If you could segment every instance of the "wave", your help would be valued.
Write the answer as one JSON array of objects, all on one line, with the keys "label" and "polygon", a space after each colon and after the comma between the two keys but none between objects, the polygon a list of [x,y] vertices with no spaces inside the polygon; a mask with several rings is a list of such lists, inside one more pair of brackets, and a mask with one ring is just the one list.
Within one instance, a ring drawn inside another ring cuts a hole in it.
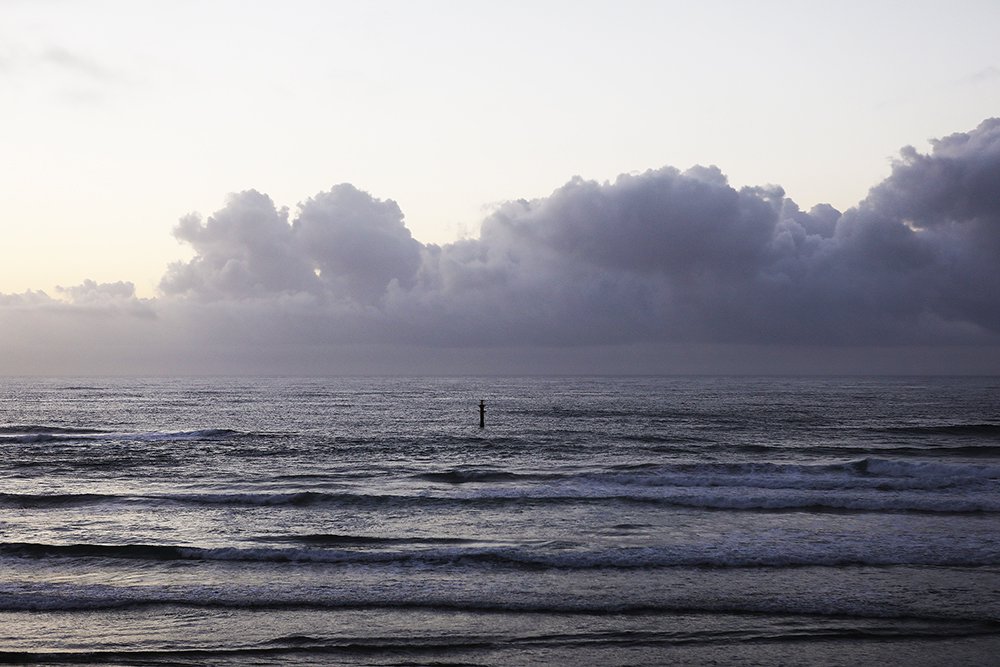
[{"label": "wave", "polygon": [[[224,610],[269,611],[312,609],[336,611],[368,610],[490,613],[635,616],[653,614],[757,615],[772,614],[800,619],[791,622],[801,630],[805,618],[838,620],[843,618],[853,625],[859,619],[877,619],[904,624],[913,633],[915,624],[932,624],[926,634],[934,637],[1000,634],[1000,618],[972,610],[941,610],[940,614],[904,612],[865,603],[832,607],[827,604],[788,600],[668,600],[613,601],[566,595],[558,595],[520,600],[504,596],[462,597],[429,594],[414,596],[405,592],[369,591],[365,594],[332,592],[254,591],[250,594],[212,589],[133,589],[82,586],[60,589],[57,594],[0,592],[0,612],[100,611],[160,607]],[[305,645],[313,639],[300,634],[271,641]],[[887,629],[883,633],[907,636],[905,628]]]},{"label": "wave", "polygon": [[0,444],[28,444],[58,442],[103,441],[156,442],[221,440],[249,435],[235,430],[220,428],[201,429],[188,431],[162,432],[119,433],[90,429],[77,429],[35,426],[21,427],[9,426],[0,428]]},{"label": "wave", "polygon": [[71,442],[96,438],[94,436],[81,434],[79,435],[69,435],[45,433],[31,433],[29,434],[8,435],[0,436],[0,444],[27,444],[57,442]]},{"label": "wave", "polygon": [[0,426],[0,434],[7,434],[30,435],[34,434],[45,435],[75,435],[98,434],[104,431],[87,428],[56,426],[49,426],[32,424],[30,425],[10,425]]},{"label": "wave", "polygon": [[[292,491],[281,493],[211,493],[167,494],[155,496],[143,496],[147,499],[182,504],[206,505],[261,506],[301,506],[324,505],[366,506],[402,506],[424,502],[434,502],[435,498],[401,495],[387,495],[341,492],[337,493],[310,491]],[[439,498],[443,502],[451,502],[449,498]]]},{"label": "wave", "polygon": [[187,431],[138,433],[119,437],[126,439],[142,441],[158,441],[156,442],[215,440],[239,437],[249,435],[235,430],[223,428],[210,428]]},{"label": "wave", "polygon": [[955,488],[1000,479],[1000,465],[945,463],[930,461],[907,461],[867,457],[843,462],[820,464],[800,464],[765,462],[658,464],[635,470],[591,473],[586,475],[594,480],[628,486],[692,487],[697,486],[778,489],[807,489],[820,490],[833,489],[922,490]]},{"label": "wave", "polygon": [[0,426],[0,444],[25,444],[94,439],[107,433],[97,429],[90,428],[55,426],[30,424],[28,425],[14,425]]},{"label": "wave", "polygon": [[404,506],[416,504],[451,504],[462,503],[461,499],[438,497],[317,492],[313,491],[295,491],[283,493],[186,493],[149,495],[125,495],[92,493],[68,494],[34,494],[0,493],[0,507],[35,508],[40,509],[52,507],[125,502],[152,505],[214,505],[254,507],[334,505],[357,506]]},{"label": "wave", "polygon": [[[630,629],[548,633],[537,630],[520,633],[422,633],[418,636],[339,636],[329,637],[295,634],[262,641],[223,646],[183,648],[110,648],[102,643],[92,649],[47,651],[0,651],[0,664],[139,664],[162,665],[213,664],[287,664],[326,664],[349,660],[351,664],[391,661],[387,664],[470,664],[469,657],[486,651],[492,658],[522,664],[526,652],[555,657],[584,653],[591,661],[620,663],[622,656],[650,655],[635,651],[724,646],[762,644],[769,646],[763,655],[771,655],[776,644],[842,641],[959,640],[996,636],[1000,630],[994,622],[978,620],[959,622],[936,618],[918,623],[888,620],[864,623],[862,627],[845,626],[816,614],[797,614],[803,618],[790,627],[772,623],[765,627],[725,628],[642,631]],[[700,610],[650,609],[624,613],[699,613]],[[451,607],[426,607],[432,611],[456,611]],[[583,611],[575,613],[595,614],[607,611]],[[491,611],[476,608],[461,611]]]},{"label": "wave", "polygon": [[978,423],[974,424],[945,424],[918,426],[897,426],[878,429],[874,429],[880,432],[914,435],[930,435],[976,437],[994,439],[1000,439],[1000,424],[986,423]]},{"label": "wave", "polygon": [[988,490],[977,496],[937,496],[914,493],[892,495],[879,493],[860,495],[855,491],[835,493],[819,490],[788,492],[774,490],[764,493],[748,494],[746,488],[696,489],[628,491],[612,488],[576,489],[567,488],[494,490],[465,496],[431,495],[390,495],[312,492],[268,493],[170,494],[154,496],[125,496],[94,494],[0,495],[0,507],[38,508],[123,502],[158,505],[226,506],[241,507],[318,507],[327,506],[361,508],[452,508],[457,511],[481,507],[573,505],[583,503],[617,503],[668,506],[707,510],[844,512],[873,513],[900,512],[943,514],[1000,513],[1000,499]]},{"label": "wave", "polygon": [[[468,658],[486,652],[495,660],[523,664],[526,652],[555,658],[585,654],[591,661],[620,663],[623,656],[650,656],[636,651],[741,645],[745,653],[753,643],[768,646],[762,655],[771,656],[776,645],[839,641],[961,640],[992,637],[1000,633],[997,624],[987,620],[957,621],[949,619],[861,619],[861,627],[848,626],[822,614],[793,614],[800,618],[788,625],[772,621],[766,625],[737,628],[724,626],[701,630],[681,629],[636,630],[629,629],[546,632],[540,628],[521,632],[421,633],[417,636],[341,635],[331,637],[296,634],[255,642],[249,640],[232,645],[184,648],[126,648],[99,643],[93,649],[46,651],[0,651],[0,664],[149,664],[154,665],[221,664],[326,664],[348,659],[351,664],[391,661],[387,664],[471,664]],[[628,614],[669,613],[707,613],[700,610],[678,610],[670,608],[620,612]],[[415,608],[436,611],[456,611],[452,606]],[[487,609],[461,607],[461,611],[492,611]],[[583,611],[575,613],[593,614],[607,611]],[[662,661],[667,654],[655,654]],[[405,604],[401,609],[414,610]],[[941,653],[932,650],[931,657]]]},{"label": "wave", "polygon": [[454,469],[445,471],[415,474],[414,478],[433,482],[457,485],[457,484],[474,483],[520,481],[552,479],[560,475],[518,473],[499,470],[486,470]]},{"label": "wave", "polygon": [[707,484],[713,486],[721,485],[793,487],[825,488],[830,485],[841,487],[854,485],[865,487],[875,484],[886,485],[912,485],[916,488],[924,488],[928,485],[952,486],[956,483],[1000,478],[1000,465],[984,463],[961,463],[930,461],[895,460],[871,456],[831,463],[719,462],[640,463],[611,466],[602,471],[525,473],[494,469],[458,468],[417,474],[415,478],[452,483],[479,482],[504,482],[530,480],[590,479],[616,482],[625,485],[682,486]]},{"label": "wave", "polygon": [[71,493],[59,494],[30,494],[0,493],[0,507],[13,507],[22,509],[43,508],[86,505],[102,503],[112,501],[121,500],[122,496],[96,493],[89,493],[75,494]]},{"label": "wave", "polygon": [[283,535],[261,536],[256,539],[262,542],[281,542],[298,543],[319,546],[364,547],[408,545],[464,544],[481,543],[481,540],[474,540],[462,538],[432,537],[389,537],[334,534],[307,534],[303,535]]},{"label": "wave", "polygon": [[[477,486],[447,495],[413,497],[414,502],[432,502],[450,498],[472,502],[504,501],[556,502],[609,500],[720,509],[774,510],[787,509],[828,509],[853,511],[1000,512],[1000,499],[994,489],[1000,478],[1000,466],[922,461],[897,461],[872,457],[829,464],[788,464],[768,462],[643,464],[613,467],[602,471],[524,475],[508,472],[458,469],[422,474],[420,478],[457,485],[479,481]],[[392,502],[383,496],[380,502]]]},{"label": "wave", "polygon": [[[938,459],[955,457],[970,458],[1000,458],[1000,445],[986,444],[971,444],[963,439],[962,444],[935,442],[931,445],[922,446],[914,444],[901,446],[828,445],[811,445],[802,448],[803,453],[807,453],[811,456],[848,457],[852,456],[863,457],[869,456],[878,457],[913,457]],[[761,444],[742,444],[731,447],[735,451],[757,454],[783,454],[788,452],[787,446],[776,446]],[[644,448],[648,451],[654,451],[675,453],[689,450],[674,447],[653,446]],[[704,452],[694,451],[690,453],[699,454]]]},{"label": "wave", "polygon": [[402,506],[426,503],[432,504],[455,503],[456,499],[441,497],[417,497],[401,495],[388,495],[302,491],[283,493],[186,493],[150,495],[126,495],[93,493],[69,494],[34,494],[0,493],[0,507],[36,508],[125,502],[152,505],[216,505],[253,507],[335,505],[358,506]]},{"label": "wave", "polygon": [[[350,489],[331,491],[303,490],[293,481],[286,490],[184,492],[123,495],[92,493],[70,494],[0,494],[0,506],[32,508],[124,502],[150,506],[188,505],[193,506],[273,507],[335,506],[353,508],[407,508],[431,507],[463,509],[503,505],[536,506],[582,503],[629,503],[725,510],[770,511],[798,510],[812,511],[962,513],[1000,513],[1000,494],[996,494],[1000,465],[969,464],[865,458],[829,464],[733,463],[687,463],[626,465],[597,470],[526,473],[500,469],[456,468],[413,474],[408,485],[389,492]],[[327,480],[321,476],[307,481]]]},{"label": "wave", "polygon": [[26,559],[106,559],[152,561],[215,561],[268,564],[279,563],[299,563],[365,566],[457,566],[563,570],[687,568],[777,568],[817,566],[932,566],[965,567],[991,566],[1000,561],[1000,545],[986,537],[967,536],[936,540],[915,540],[898,536],[887,537],[876,545],[864,540],[844,540],[836,544],[785,541],[782,547],[747,539],[704,544],[684,544],[635,547],[591,548],[565,543],[540,542],[521,545],[495,545],[460,542],[439,544],[429,538],[406,541],[365,542],[362,536],[354,546],[345,542],[301,547],[207,547],[148,544],[59,544],[24,542],[0,543],[0,557]]}]

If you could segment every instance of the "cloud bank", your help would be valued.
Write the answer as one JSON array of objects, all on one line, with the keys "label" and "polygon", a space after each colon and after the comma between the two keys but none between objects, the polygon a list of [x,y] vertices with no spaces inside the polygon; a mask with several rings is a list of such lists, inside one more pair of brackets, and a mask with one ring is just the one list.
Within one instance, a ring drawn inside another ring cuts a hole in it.
[{"label": "cloud bank", "polygon": [[664,168],[600,183],[576,177],[544,199],[507,202],[482,221],[479,237],[440,246],[420,243],[411,236],[399,207],[344,183],[302,202],[293,214],[256,190],[231,195],[223,208],[205,219],[193,214],[182,218],[174,234],[196,252],[192,260],[169,266],[156,299],[137,299],[131,283],[85,284],[60,290],[60,300],[39,292],[0,296],[0,341],[11,351],[7,372],[432,372],[602,372],[851,371],[1000,370],[1000,119],[988,119],[973,130],[933,141],[930,154],[904,147],[888,178],[855,207],[842,213],[825,204],[804,212],[777,186],[733,188],[718,167]]}]

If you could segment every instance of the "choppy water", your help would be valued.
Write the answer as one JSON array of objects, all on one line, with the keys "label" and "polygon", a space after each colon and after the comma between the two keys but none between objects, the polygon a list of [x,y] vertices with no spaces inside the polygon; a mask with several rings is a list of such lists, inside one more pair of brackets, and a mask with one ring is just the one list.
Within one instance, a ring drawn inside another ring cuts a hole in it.
[{"label": "choppy water", "polygon": [[[342,378],[334,379],[7,379],[0,382],[0,661],[173,664],[235,663],[394,664],[860,664],[990,664],[1000,650],[1000,382],[992,378],[876,379],[682,378]],[[477,402],[487,400],[487,429],[479,430]]]}]

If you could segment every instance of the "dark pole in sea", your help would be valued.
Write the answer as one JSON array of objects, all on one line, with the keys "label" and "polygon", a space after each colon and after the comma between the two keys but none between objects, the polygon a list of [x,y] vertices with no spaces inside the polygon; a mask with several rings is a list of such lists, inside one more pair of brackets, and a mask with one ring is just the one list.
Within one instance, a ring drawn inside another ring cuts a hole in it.
[{"label": "dark pole in sea", "polygon": [[480,421],[479,425],[481,429],[485,427],[485,401],[481,399],[479,405]]}]

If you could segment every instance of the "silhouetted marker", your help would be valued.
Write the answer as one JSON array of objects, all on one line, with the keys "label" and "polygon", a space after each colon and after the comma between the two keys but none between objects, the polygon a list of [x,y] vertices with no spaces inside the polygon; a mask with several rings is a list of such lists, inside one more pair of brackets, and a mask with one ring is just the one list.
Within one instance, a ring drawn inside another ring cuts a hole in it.
[{"label": "silhouetted marker", "polygon": [[480,429],[485,427],[485,400],[480,400],[479,408],[480,416]]}]

